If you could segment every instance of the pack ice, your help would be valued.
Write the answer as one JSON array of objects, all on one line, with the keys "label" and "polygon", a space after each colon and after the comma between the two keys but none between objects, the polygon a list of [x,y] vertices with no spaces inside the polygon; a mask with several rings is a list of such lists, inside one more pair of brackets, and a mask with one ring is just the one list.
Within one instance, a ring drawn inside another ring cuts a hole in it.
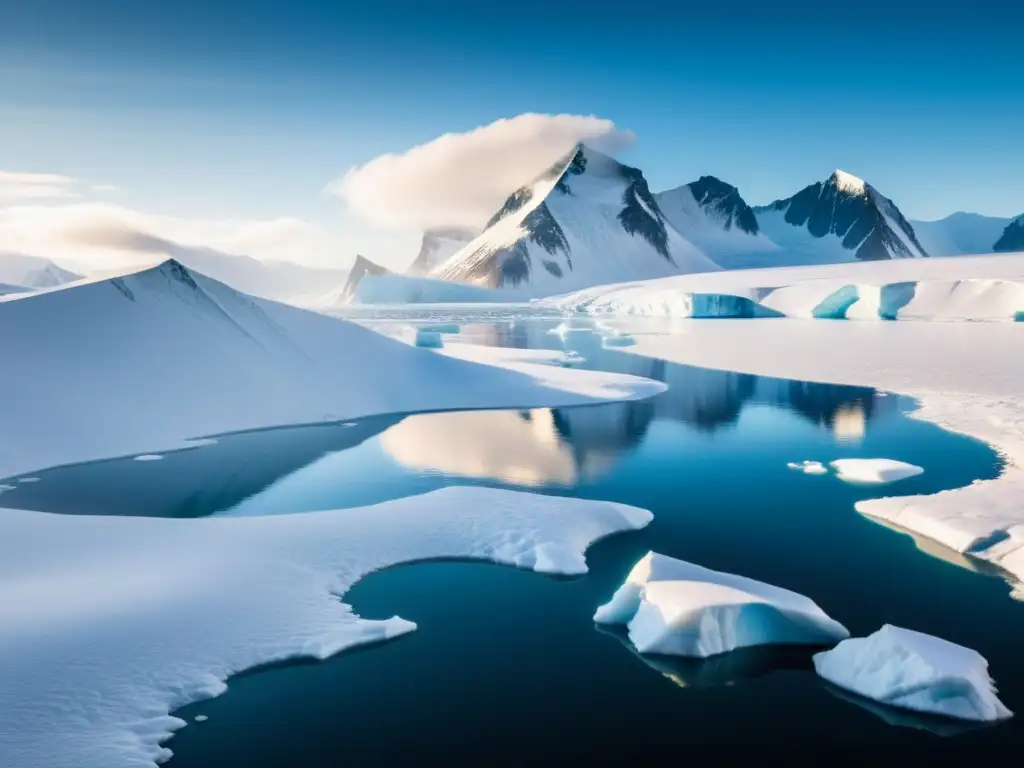
[{"label": "pack ice", "polygon": [[435,558],[473,558],[551,574],[585,574],[584,551],[592,542],[611,534],[645,527],[652,518],[648,511],[615,503],[544,496],[485,488],[454,487],[362,508],[279,516],[191,519],[66,515],[0,509],[0,715],[0,766],[6,768],[144,768],[172,757],[164,742],[186,722],[168,714],[179,706],[221,694],[230,675],[257,665],[295,658],[321,659],[351,647],[395,637],[416,628],[399,616],[380,621],[361,618],[338,597],[369,572],[402,563]]},{"label": "pack ice", "polygon": [[849,637],[848,631],[808,598],[788,590],[734,574],[719,572],[649,551],[633,568],[625,581],[608,602],[597,610],[593,621],[603,624],[627,624],[629,641],[641,653],[705,657],[745,647],[771,643],[818,645],[830,644]]},{"label": "pack ice", "polygon": [[987,660],[975,651],[933,636],[887,624],[867,638],[849,638],[833,649],[814,655],[815,668],[820,676],[839,687],[890,706],[973,721],[993,721],[1007,718],[1013,715],[997,698],[993,681],[989,676]]}]

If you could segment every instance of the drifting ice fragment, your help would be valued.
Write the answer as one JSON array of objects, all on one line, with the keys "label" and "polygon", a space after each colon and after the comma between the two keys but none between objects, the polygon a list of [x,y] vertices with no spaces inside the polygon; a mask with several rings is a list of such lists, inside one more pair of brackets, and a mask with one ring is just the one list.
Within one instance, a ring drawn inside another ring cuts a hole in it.
[{"label": "drifting ice fragment", "polygon": [[787,467],[791,469],[801,471],[807,474],[817,475],[826,474],[828,469],[820,462],[810,460],[801,462],[788,462]]},{"label": "drifting ice fragment", "polygon": [[986,659],[975,651],[933,636],[887,624],[867,638],[846,639],[834,649],[814,655],[814,664],[819,675],[833,684],[857,694],[890,706],[966,720],[984,722],[1004,719],[1013,715],[997,698]]},{"label": "drifting ice fragment", "polygon": [[843,459],[834,461],[830,464],[836,471],[838,477],[846,482],[880,484],[893,482],[923,473],[923,468],[915,465],[888,459]]},{"label": "drifting ice fragment", "polygon": [[208,720],[208,716],[204,715],[197,715],[194,717],[194,721],[198,723],[206,722]]},{"label": "drifting ice fragment", "polygon": [[608,603],[597,610],[593,621],[608,624],[627,624],[629,640],[640,653],[706,657],[744,647],[771,643],[786,644],[825,645],[847,638],[850,634],[843,626],[829,617],[810,599],[794,592],[733,574],[719,572],[650,552],[636,564],[623,584]]},{"label": "drifting ice fragment", "polygon": [[143,455],[134,456],[134,460],[142,462],[157,461],[163,459],[163,455],[151,454],[143,454]]},{"label": "drifting ice fragment", "polygon": [[635,341],[634,337],[628,334],[615,334],[613,335],[605,336],[603,340],[603,346],[608,347],[625,347],[634,345]]}]

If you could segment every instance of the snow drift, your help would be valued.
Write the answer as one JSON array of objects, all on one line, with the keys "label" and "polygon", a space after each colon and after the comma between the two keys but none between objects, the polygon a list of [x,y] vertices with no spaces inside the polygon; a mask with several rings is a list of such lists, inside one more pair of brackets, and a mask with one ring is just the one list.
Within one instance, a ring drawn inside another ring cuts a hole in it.
[{"label": "snow drift", "polygon": [[936,637],[887,624],[867,638],[852,638],[845,640],[832,650],[816,654],[813,661],[820,677],[842,688],[890,706],[973,721],[993,721],[1007,718],[1013,715],[997,698],[993,682],[988,673],[988,662],[977,652]]},{"label": "snow drift", "polygon": [[597,610],[593,619],[600,624],[628,624],[629,640],[640,653],[706,657],[745,647],[770,643],[818,645],[829,644],[850,636],[843,626],[829,617],[810,599],[793,592],[744,577],[715,571],[649,551],[632,569],[625,582],[607,603]]},{"label": "snow drift", "polygon": [[7,768],[80,768],[145,767],[168,759],[172,752],[161,744],[186,722],[168,714],[180,706],[223,693],[229,676],[260,664],[299,658],[322,659],[352,647],[395,637],[415,629],[415,625],[396,616],[382,621],[362,619],[338,598],[363,576],[389,566],[431,558],[473,558],[551,574],[585,574],[584,551],[595,539],[643,527],[652,519],[647,511],[614,503],[550,497],[481,488],[455,487],[359,509],[278,516],[182,520],[136,517],[82,516],[0,509],[0,663],[5,671],[0,694],[0,764]]},{"label": "snow drift", "polygon": [[172,260],[141,271],[29,294],[0,297],[0,343],[8,359],[32,363],[13,367],[0,380],[0,416],[6,440],[0,442],[0,477],[23,475],[52,465],[186,448],[189,439],[239,430],[346,419],[375,414],[445,409],[547,407],[645,397],[664,390],[664,385],[632,377],[517,362],[515,350],[485,350],[473,361],[415,348],[351,323],[246,295],[189,270]]}]

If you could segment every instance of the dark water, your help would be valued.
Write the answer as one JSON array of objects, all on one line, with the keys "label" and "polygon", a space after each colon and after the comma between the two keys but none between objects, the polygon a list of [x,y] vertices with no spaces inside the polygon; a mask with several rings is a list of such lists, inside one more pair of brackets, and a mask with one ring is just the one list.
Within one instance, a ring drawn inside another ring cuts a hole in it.
[{"label": "dark water", "polygon": [[[235,678],[223,697],[184,708],[180,716],[209,715],[209,722],[188,726],[172,740],[173,767],[390,765],[445,760],[463,765],[577,761],[647,763],[658,759],[714,761],[813,752],[830,758],[841,745],[866,758],[941,761],[975,758],[996,746],[1024,743],[1024,729],[1015,721],[960,733],[951,723],[885,710],[830,689],[811,672],[809,650],[757,648],[703,662],[640,658],[616,635],[596,629],[590,618],[648,549],[766,581],[809,595],[857,636],[889,623],[924,631],[976,649],[988,658],[1003,700],[1012,711],[1024,707],[1024,670],[1018,650],[1024,631],[1024,606],[1009,599],[1007,583],[938,546],[900,535],[855,513],[854,501],[883,495],[929,493],[997,475],[999,461],[985,445],[906,417],[906,400],[863,388],[827,386],[694,369],[601,349],[597,335],[547,335],[554,322],[535,320],[464,326],[462,336],[480,343],[577,348],[590,366],[666,380],[670,390],[649,401],[570,409],[384,417],[356,423],[243,434],[152,462],[114,461],[52,470],[4,495],[4,505],[56,511],[173,516],[272,514],[360,505],[461,482],[627,502],[655,512],[648,529],[602,541],[587,554],[592,573],[583,579],[561,580],[484,564],[430,563],[400,567],[370,576],[345,596],[361,615],[376,619],[398,614],[419,624],[419,631],[397,641],[319,663],[278,667]],[[887,486],[859,486],[789,470],[787,461],[890,457],[924,466],[924,474]]]}]

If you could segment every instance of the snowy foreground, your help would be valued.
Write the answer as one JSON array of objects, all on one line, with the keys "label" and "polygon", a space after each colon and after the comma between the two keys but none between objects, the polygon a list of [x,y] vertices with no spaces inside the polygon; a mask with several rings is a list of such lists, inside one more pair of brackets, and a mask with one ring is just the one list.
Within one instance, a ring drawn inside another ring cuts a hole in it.
[{"label": "snowy foreground", "polygon": [[913,396],[922,404],[915,416],[987,442],[999,450],[1007,461],[1000,478],[933,495],[884,498],[857,502],[858,511],[1002,567],[1019,580],[1024,580],[1024,358],[1024,325],[989,323],[829,323],[782,319],[739,321],[725,320],[692,320],[679,324],[679,334],[670,337],[638,334],[629,352],[709,368],[819,382],[874,387]]},{"label": "snowy foreground", "polygon": [[763,644],[826,645],[847,638],[850,634],[841,624],[833,620],[809,598],[791,591],[741,576],[712,570],[650,551],[634,567],[609,602],[598,609],[593,619],[600,624],[628,624],[629,640],[640,653],[705,657]]},{"label": "snowy foreground", "polygon": [[873,320],[1014,320],[1024,317],[1024,253],[992,256],[904,259],[818,266],[721,271],[602,286],[545,300],[541,303],[566,310],[602,314],[629,314],[711,318],[718,317],[778,317]]},{"label": "snowy foreground", "polygon": [[551,574],[586,573],[584,551],[593,541],[617,532],[642,528],[652,519],[649,512],[624,505],[479,488],[455,487],[364,508],[283,516],[189,520],[61,515],[5,510],[0,521],[0,665],[5,671],[0,693],[0,764],[7,768],[124,768],[148,766],[171,755],[160,743],[186,723],[168,714],[177,707],[224,692],[228,676],[259,664],[294,658],[324,658],[350,647],[384,640],[414,630],[416,625],[397,617],[381,621],[361,619],[339,599],[360,577],[384,567],[431,558],[473,558]]},{"label": "snowy foreground", "polygon": [[885,625],[867,638],[849,638],[835,648],[815,655],[814,664],[819,675],[844,689],[887,705],[915,711],[972,721],[987,722],[1008,718],[1013,714],[998,700],[985,658],[973,650],[933,636],[889,625]]},{"label": "snowy foreground", "polygon": [[0,347],[11,364],[0,379],[0,478],[26,474],[56,465],[185,448],[191,439],[240,430],[351,419],[376,414],[453,409],[556,407],[647,397],[664,390],[664,384],[626,375],[571,370],[539,362],[514,350],[486,349],[462,358],[456,350],[443,355],[386,337],[352,323],[250,296],[168,261],[150,268],[29,294],[0,297]]}]

